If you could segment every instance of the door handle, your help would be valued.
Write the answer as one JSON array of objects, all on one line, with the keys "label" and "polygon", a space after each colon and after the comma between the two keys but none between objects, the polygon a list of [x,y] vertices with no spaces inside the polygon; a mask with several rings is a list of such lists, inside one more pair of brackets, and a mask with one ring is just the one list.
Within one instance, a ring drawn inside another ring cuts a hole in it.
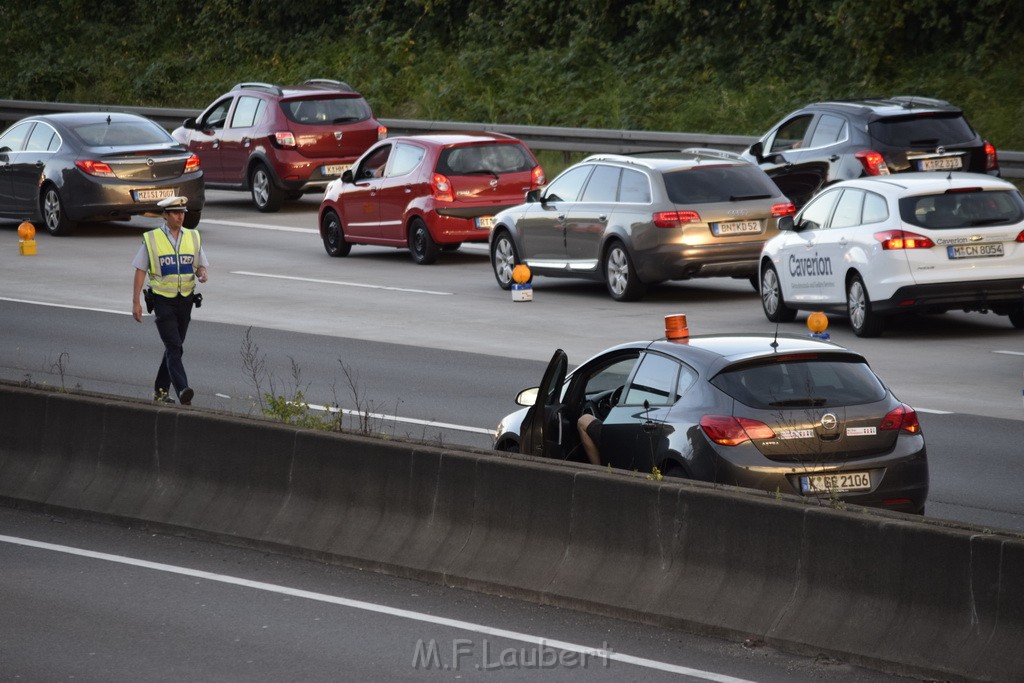
[{"label": "door handle", "polygon": [[840,155],[834,154],[829,157],[829,161],[832,162],[838,161],[840,159]]},{"label": "door handle", "polygon": [[598,221],[603,223],[607,222],[607,215],[599,215],[598,217]]},{"label": "door handle", "polygon": [[252,139],[248,137],[242,138],[242,142],[244,147],[248,147],[251,145]]},{"label": "door handle", "polygon": [[557,218],[558,221],[564,221],[566,216],[564,215],[566,214],[559,214]]},{"label": "door handle", "polygon": [[411,186],[408,185],[404,187],[404,193],[409,194],[413,191],[412,190]]},{"label": "door handle", "polygon": [[220,146],[220,141],[215,139],[212,143],[211,147],[214,149],[218,149]]}]

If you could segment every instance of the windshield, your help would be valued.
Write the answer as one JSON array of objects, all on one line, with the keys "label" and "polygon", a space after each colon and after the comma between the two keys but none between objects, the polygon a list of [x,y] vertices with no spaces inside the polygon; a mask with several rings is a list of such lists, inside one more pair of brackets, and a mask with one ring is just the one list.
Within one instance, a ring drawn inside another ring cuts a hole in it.
[{"label": "windshield", "polygon": [[288,119],[294,122],[308,125],[352,123],[367,120],[372,114],[369,104],[361,97],[331,96],[325,97],[285,100],[281,101],[281,107]]},{"label": "windshield", "polygon": [[910,116],[881,119],[868,124],[870,136],[886,145],[896,147],[914,147],[959,144],[974,141],[976,134],[961,114],[951,114],[929,113]]},{"label": "windshield", "polygon": [[688,205],[706,203],[715,203],[748,199],[769,198],[779,194],[779,190],[765,173],[758,168],[751,165],[719,165],[697,166],[689,169],[665,173],[663,177],[669,199],[674,203]]},{"label": "windshield", "polygon": [[118,121],[107,122],[103,121],[77,125],[72,128],[87,146],[128,146],[162,144],[174,141],[167,132],[154,122],[146,120]]},{"label": "windshield", "polygon": [[1012,224],[1024,221],[1024,198],[1016,191],[978,191],[952,192],[934,195],[904,197],[899,201],[901,218],[904,222],[917,226],[935,229],[950,229]]},{"label": "windshield", "polygon": [[492,144],[481,144],[461,145],[445,148],[441,154],[436,167],[437,172],[446,175],[496,174],[501,173],[528,172],[536,165],[532,157],[520,143],[494,143]]},{"label": "windshield", "polygon": [[776,362],[742,367],[724,372],[712,379],[712,384],[733,398],[749,406],[760,409],[814,407],[832,407],[872,403],[883,399],[887,392],[881,382],[865,363],[851,360],[812,360],[808,361]]}]

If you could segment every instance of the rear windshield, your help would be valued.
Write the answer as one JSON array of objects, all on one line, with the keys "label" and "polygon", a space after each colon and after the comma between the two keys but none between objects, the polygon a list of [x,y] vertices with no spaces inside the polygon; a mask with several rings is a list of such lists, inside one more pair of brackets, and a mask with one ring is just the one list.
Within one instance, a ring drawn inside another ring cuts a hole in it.
[{"label": "rear windshield", "polygon": [[1013,224],[1024,221],[1024,201],[1019,192],[1013,190],[1001,191],[980,191],[954,192],[935,195],[905,197],[899,200],[901,219],[908,224],[933,229],[950,229]]},{"label": "rear windshield", "polygon": [[871,137],[886,145],[896,147],[927,147],[967,143],[973,141],[977,135],[961,114],[918,114],[913,116],[886,118],[869,123],[868,127]]},{"label": "rear windshield", "polygon": [[370,107],[364,98],[332,95],[323,97],[286,100],[281,101],[281,107],[287,118],[294,122],[308,125],[327,124],[333,125],[360,122],[368,119],[373,115]]},{"label": "rear windshield", "polygon": [[436,167],[437,172],[446,175],[498,174],[531,171],[537,163],[521,143],[485,143],[448,147],[442,151]]},{"label": "rear windshield", "polygon": [[113,121],[109,123],[105,121],[83,124],[71,127],[74,131],[83,141],[87,146],[128,146],[162,144],[174,141],[167,132],[154,122],[146,120],[120,121]]},{"label": "rear windshield", "polygon": [[787,408],[836,407],[877,402],[886,397],[886,390],[877,377],[864,362],[831,360],[781,362],[743,367],[721,373],[711,380],[712,384],[741,403],[759,409]]},{"label": "rear windshield", "polygon": [[684,170],[669,172],[663,175],[668,197],[675,204],[696,204],[771,198],[779,193],[778,189],[764,172],[755,166],[745,165],[717,165],[699,166]]}]

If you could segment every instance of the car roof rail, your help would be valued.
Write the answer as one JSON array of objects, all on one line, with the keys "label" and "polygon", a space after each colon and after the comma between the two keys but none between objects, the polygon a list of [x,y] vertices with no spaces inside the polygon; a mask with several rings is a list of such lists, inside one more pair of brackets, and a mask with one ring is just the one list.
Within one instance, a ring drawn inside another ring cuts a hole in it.
[{"label": "car roof rail", "polygon": [[630,164],[641,165],[646,168],[651,168],[650,164],[642,162],[642,157],[632,156],[626,153],[597,153],[587,157],[582,161],[613,161]]},{"label": "car roof rail", "polygon": [[887,99],[900,103],[907,108],[912,108],[917,105],[926,106],[951,106],[949,102],[941,99],[916,96],[893,96]]},{"label": "car roof rail", "polygon": [[318,87],[323,89],[334,90],[349,92],[356,92],[348,83],[333,79],[328,79],[318,78],[316,79],[308,79],[303,82],[303,85]]},{"label": "car roof rail", "polygon": [[236,84],[231,90],[248,89],[256,89],[265,90],[279,96],[283,96],[283,91],[279,86],[267,83],[259,82],[242,82]]},{"label": "car roof rail", "polygon": [[725,150],[710,148],[702,148],[692,147],[681,150],[685,154],[692,154],[696,156],[701,156],[734,161],[747,161],[738,153]]}]

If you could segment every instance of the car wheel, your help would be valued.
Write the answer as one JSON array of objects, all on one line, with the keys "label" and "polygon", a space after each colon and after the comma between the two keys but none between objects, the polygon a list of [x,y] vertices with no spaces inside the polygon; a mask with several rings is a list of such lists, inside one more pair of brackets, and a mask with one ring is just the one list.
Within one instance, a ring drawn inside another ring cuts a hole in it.
[{"label": "car wheel", "polygon": [[777,323],[792,322],[796,317],[797,311],[786,305],[781,289],[781,284],[776,270],[770,263],[766,263],[761,274],[760,291],[764,313],[769,321]]},{"label": "car wheel", "polygon": [[270,172],[265,165],[260,163],[255,166],[251,173],[250,180],[250,185],[253,203],[260,212],[275,212],[279,210],[285,193],[275,186]]},{"label": "car wheel", "polygon": [[855,274],[850,280],[847,289],[847,307],[851,326],[855,334],[859,337],[875,337],[880,335],[884,329],[884,318],[872,312],[870,299],[861,277]]},{"label": "car wheel", "polygon": [[647,286],[639,279],[625,246],[620,241],[613,241],[607,250],[604,261],[605,280],[609,292],[615,301],[636,301],[643,297]]},{"label": "car wheel", "polygon": [[663,477],[684,478],[689,478],[688,475],[682,465],[674,461],[669,461],[664,463],[660,469],[660,471]]},{"label": "car wheel", "polygon": [[1021,307],[1009,312],[1009,319],[1013,327],[1017,329],[1024,329],[1024,307]]},{"label": "car wheel", "polygon": [[321,232],[324,246],[327,253],[333,257],[340,257],[347,256],[351,250],[351,245],[345,238],[340,219],[336,212],[332,210],[326,210],[321,220]]},{"label": "car wheel", "polygon": [[438,247],[431,236],[426,224],[422,220],[417,218],[412,220],[409,231],[409,246],[413,259],[417,264],[424,265],[428,265],[434,263],[438,256]]},{"label": "car wheel", "polygon": [[45,225],[50,234],[56,236],[65,236],[71,234],[76,227],[76,223],[68,218],[62,201],[56,187],[48,184],[44,190],[41,201],[41,207]]},{"label": "car wheel", "polygon": [[495,445],[495,450],[511,453],[519,453],[520,449],[518,441],[511,439],[507,439]]},{"label": "car wheel", "polygon": [[513,283],[512,273],[514,269],[520,262],[514,243],[510,234],[503,229],[494,239],[491,245],[491,264],[496,279],[500,287],[505,290],[509,290]]},{"label": "car wheel", "polygon": [[195,229],[199,225],[201,218],[201,211],[193,211],[189,210],[185,215],[183,223],[183,227],[190,229]]}]

